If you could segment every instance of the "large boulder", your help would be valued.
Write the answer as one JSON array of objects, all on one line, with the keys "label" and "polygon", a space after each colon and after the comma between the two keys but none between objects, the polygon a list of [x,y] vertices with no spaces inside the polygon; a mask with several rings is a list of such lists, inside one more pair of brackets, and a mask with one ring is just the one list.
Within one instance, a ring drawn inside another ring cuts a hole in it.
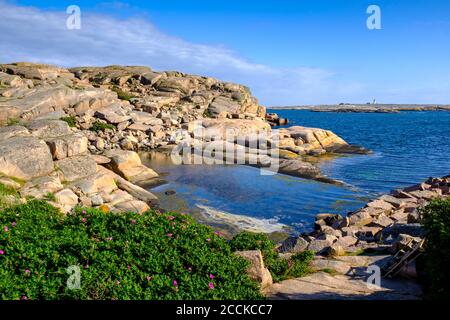
[{"label": "large boulder", "polygon": [[72,134],[55,138],[48,139],[47,143],[50,148],[52,155],[55,160],[60,160],[69,157],[77,156],[86,154],[88,150],[88,138],[81,133]]},{"label": "large boulder", "polygon": [[120,189],[125,191],[137,199],[143,201],[147,203],[156,205],[158,203],[158,199],[155,195],[143,188],[128,181],[119,175],[99,165],[99,172],[112,178],[115,183]]},{"label": "large boulder", "polygon": [[163,78],[156,82],[154,85],[158,90],[168,92],[172,92],[184,95],[190,95],[194,89],[198,84],[197,80],[193,77],[166,77],[168,78]]},{"label": "large boulder", "polygon": [[142,164],[141,160],[139,156],[136,152],[123,150],[112,150],[105,152],[105,156],[111,159],[111,162],[107,166],[115,172],[124,178],[134,183],[144,183],[148,182],[152,179],[158,177],[158,175],[156,172]]},{"label": "large boulder", "polygon": [[55,199],[56,202],[59,208],[65,213],[66,213],[72,210],[78,203],[78,197],[72,190],[68,189],[65,189],[58,192],[54,195]]},{"label": "large boulder", "polygon": [[65,121],[57,120],[35,120],[28,123],[28,128],[32,135],[36,137],[43,138],[50,138],[62,136],[66,135],[71,134],[70,128]]},{"label": "large boulder", "polygon": [[292,236],[283,241],[283,242],[278,250],[281,253],[299,253],[305,251],[309,244],[304,238]]},{"label": "large boulder", "polygon": [[28,130],[24,127],[19,125],[11,125],[13,126],[0,127],[0,141],[9,139],[9,138],[17,136],[28,136],[30,135]]},{"label": "large boulder", "polygon": [[189,131],[193,133],[197,139],[209,141],[210,140],[226,140],[235,137],[250,138],[259,134],[268,134],[271,130],[270,125],[264,121],[260,120],[250,120],[210,119],[202,119],[204,120],[199,120],[189,123]]},{"label": "large boulder", "polygon": [[51,80],[59,77],[74,78],[73,74],[66,69],[51,65],[43,64],[37,64],[26,62],[20,62],[0,66],[0,70],[1,70],[10,74],[17,75],[27,79],[44,80]]},{"label": "large boulder", "polygon": [[273,282],[272,277],[269,270],[265,268],[263,259],[262,254],[260,250],[251,250],[249,251],[240,251],[236,252],[237,255],[243,258],[248,261],[250,265],[247,270],[249,277],[259,283],[262,289],[272,284]]},{"label": "large boulder", "polygon": [[318,128],[311,128],[299,126],[293,126],[288,128],[279,130],[280,136],[284,136],[293,138],[298,146],[303,148],[307,151],[314,149],[324,149],[328,151],[335,151],[344,146],[348,146],[347,142],[332,132],[331,131]]},{"label": "large boulder", "polygon": [[98,172],[84,179],[75,182],[70,185],[71,188],[84,194],[90,196],[97,194],[109,194],[118,189],[118,187],[113,176],[111,172],[101,166],[98,166]]},{"label": "large boulder", "polygon": [[51,173],[50,175],[39,177],[31,180],[24,184],[24,186],[20,189],[20,193],[22,197],[33,197],[39,199],[45,198],[50,194],[52,194],[64,188],[59,178],[56,173]]},{"label": "large boulder", "polygon": [[303,162],[299,157],[298,159],[280,159],[279,162],[279,169],[278,167],[279,172],[285,174],[299,177],[308,178],[318,178],[320,175],[320,170],[315,166],[307,162]]},{"label": "large boulder", "polygon": [[67,182],[71,182],[92,176],[97,172],[97,165],[94,159],[90,156],[77,156],[75,157],[67,158],[55,162],[55,165],[61,174],[61,179]]},{"label": "large boulder", "polygon": [[147,204],[146,202],[138,200],[130,200],[132,201],[127,201],[121,202],[115,205],[113,209],[110,211],[115,212],[132,212],[141,214],[149,210],[150,208]]},{"label": "large boulder", "polygon": [[224,96],[220,96],[215,98],[208,108],[208,111],[211,116],[216,117],[225,112],[230,114],[234,113],[238,113],[240,108],[240,104],[236,101],[229,97]]},{"label": "large boulder", "polygon": [[33,137],[13,137],[6,140],[0,141],[0,173],[7,176],[18,178],[25,180],[29,180],[36,177],[47,175],[54,170],[53,162],[51,153],[45,142]]},{"label": "large boulder", "polygon": [[151,77],[152,72],[150,68],[142,66],[124,66],[112,65],[114,66],[98,67],[78,67],[69,69],[76,77],[82,80],[86,79],[93,82],[97,84],[110,84],[110,83],[121,86],[125,84],[131,77],[141,77],[145,75],[148,77]]},{"label": "large boulder", "polygon": [[120,105],[119,104],[115,104],[98,110],[96,111],[95,116],[96,116],[112,124],[117,124],[128,120],[132,118],[131,117],[125,109]]}]

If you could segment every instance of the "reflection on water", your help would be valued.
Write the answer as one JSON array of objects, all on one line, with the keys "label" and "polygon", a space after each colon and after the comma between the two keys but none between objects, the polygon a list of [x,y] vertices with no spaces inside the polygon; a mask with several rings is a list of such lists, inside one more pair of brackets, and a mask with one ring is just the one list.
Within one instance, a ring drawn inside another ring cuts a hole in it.
[{"label": "reflection on water", "polygon": [[[366,197],[361,194],[356,194],[348,187],[337,186],[279,174],[270,176],[260,175],[260,170],[249,166],[217,165],[173,165],[170,160],[170,156],[160,153],[153,152],[141,154],[142,161],[162,175],[168,183],[151,189],[160,199],[162,208],[168,210],[188,212],[198,220],[218,228],[226,228],[229,233],[235,233],[237,229],[251,229],[269,232],[285,230],[288,225],[292,231],[305,231],[311,228],[315,214],[326,212],[341,213],[355,209],[362,205]],[[173,190],[177,193],[173,195],[165,194],[168,190]]]}]

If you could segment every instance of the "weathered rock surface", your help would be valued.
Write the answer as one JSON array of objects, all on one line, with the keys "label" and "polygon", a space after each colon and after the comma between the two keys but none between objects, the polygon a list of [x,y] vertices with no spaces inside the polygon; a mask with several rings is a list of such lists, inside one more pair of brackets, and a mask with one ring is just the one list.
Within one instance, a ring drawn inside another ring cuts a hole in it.
[{"label": "weathered rock surface", "polygon": [[267,297],[271,299],[310,300],[410,300],[417,300],[422,298],[420,286],[413,282],[394,280],[384,280],[381,287],[372,286],[368,286],[364,278],[354,278],[350,276],[342,275],[333,275],[323,272],[318,272],[301,278],[291,279],[276,283],[266,288],[264,292]]},{"label": "weathered rock surface", "polygon": [[246,260],[251,263],[247,271],[250,277],[259,283],[262,289],[272,284],[273,283],[271,274],[267,268],[265,268],[261,251],[257,250],[253,250],[249,251],[239,251],[235,253]]},{"label": "weathered rock surface", "polygon": [[59,120],[37,120],[29,122],[27,127],[31,134],[36,137],[45,139],[46,138],[51,138],[69,135],[72,133],[67,123],[63,121]]},{"label": "weathered rock surface", "polygon": [[55,199],[61,210],[66,213],[72,210],[78,203],[78,197],[72,190],[68,189],[63,189],[55,194]]},{"label": "weathered rock surface", "polygon": [[48,174],[53,171],[53,163],[51,153],[44,141],[38,139],[33,137],[17,137],[17,136],[6,140],[0,141],[0,173],[4,175],[27,180]]},{"label": "weathered rock surface", "polygon": [[25,127],[17,125],[12,125],[14,126],[0,127],[0,141],[9,139],[9,138],[17,136],[21,137],[30,135],[28,130]]},{"label": "weathered rock surface", "polygon": [[134,183],[143,182],[148,182],[152,179],[158,177],[158,175],[156,172],[142,164],[139,155],[135,152],[131,151],[117,150],[113,150],[103,154],[107,157],[111,159],[111,161],[108,165],[112,170],[120,175],[124,178]]},{"label": "weathered rock surface", "polygon": [[54,193],[64,188],[57,174],[53,173],[52,174],[33,179],[25,183],[20,190],[20,194],[24,197],[33,197],[38,199],[42,199],[49,195]]},{"label": "weathered rock surface", "polygon": [[51,151],[54,160],[61,160],[70,157],[87,154],[88,150],[88,139],[81,133],[77,133],[69,135],[61,136],[57,138],[51,138],[46,140],[47,143]]},{"label": "weathered rock surface", "polygon": [[97,165],[94,159],[90,156],[77,156],[75,157],[67,158],[62,160],[56,161],[55,165],[57,169],[61,174],[61,179],[64,181],[71,182],[92,176],[97,172]]}]

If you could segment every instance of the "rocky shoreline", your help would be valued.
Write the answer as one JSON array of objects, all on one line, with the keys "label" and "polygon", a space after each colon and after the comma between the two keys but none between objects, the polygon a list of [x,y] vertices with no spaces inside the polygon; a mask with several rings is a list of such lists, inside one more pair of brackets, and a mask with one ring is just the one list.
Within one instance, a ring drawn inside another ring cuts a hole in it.
[{"label": "rocky shoreline", "polygon": [[[84,67],[70,69],[27,63],[0,65],[0,183],[17,191],[20,197],[6,196],[0,203],[22,203],[31,198],[46,200],[67,213],[77,206],[96,207],[105,212],[144,212],[159,205],[157,197],[143,187],[162,182],[158,173],[142,164],[136,151],[145,150],[186,148],[191,151],[203,152],[212,145],[228,146],[236,153],[243,152],[246,164],[267,167],[272,160],[271,153],[260,154],[260,150],[276,151],[280,173],[334,183],[333,179],[322,175],[317,167],[305,160],[306,156],[318,157],[326,153],[368,153],[364,148],[350,145],[331,131],[297,126],[272,131],[266,112],[245,86],[222,82],[212,78],[188,75],[178,72],[154,72],[150,68],[113,66],[100,68]],[[286,256],[309,249],[317,255],[314,263],[317,270],[332,270],[347,277],[354,268],[366,267],[370,259],[360,254],[369,252],[391,257],[407,246],[411,241],[420,242],[424,236],[417,210],[432,199],[449,196],[450,176],[440,178],[432,178],[421,184],[393,192],[370,202],[363,208],[347,215],[323,214],[317,216],[314,232],[285,240],[279,247],[279,253]],[[286,298],[300,296],[305,285],[286,283],[273,284],[257,253],[248,253],[250,260],[256,262],[255,278],[263,284],[267,296]],[[240,141],[241,136],[251,137],[261,133],[265,135],[264,146],[253,147],[250,140]],[[322,283],[331,276],[317,271],[318,283]],[[195,135],[195,130],[200,128],[201,137]]]},{"label": "rocky shoreline", "polygon": [[[229,145],[238,154],[241,150],[245,156],[244,163],[264,167],[273,160],[269,154],[260,155],[262,146],[252,147],[249,140],[240,141],[238,137],[265,134],[265,144],[279,156],[279,172],[300,177],[335,183],[333,179],[323,176],[317,167],[304,160],[303,156],[319,156],[325,153],[366,153],[363,148],[352,146],[330,131],[316,128],[292,127],[274,132],[265,117],[266,112],[246,86],[222,82],[212,78],[189,75],[178,72],[155,72],[146,67],[84,67],[68,69],[47,65],[27,63],[0,64],[0,125],[0,175],[3,183],[18,189],[23,202],[26,197],[43,198],[47,196],[66,213],[77,205],[101,207],[106,211],[144,211],[157,202],[156,197],[139,186],[161,183],[158,173],[142,165],[136,151],[165,148],[170,150],[181,145],[194,149],[194,144],[200,140],[200,153],[212,144],[219,146]],[[195,127],[203,132],[200,138],[194,135]],[[186,135],[190,140],[186,145]],[[228,135],[232,131],[232,140]]]},{"label": "rocky shoreline", "polygon": [[[310,267],[315,271],[307,277],[287,280],[274,284],[269,276],[258,275],[264,292],[269,298],[277,299],[421,299],[422,289],[415,279],[418,277],[415,258],[420,254],[420,244],[423,244],[426,235],[421,223],[420,209],[426,206],[431,200],[448,198],[450,194],[450,175],[440,178],[430,178],[422,183],[401,189],[392,191],[390,195],[384,195],[367,203],[365,207],[343,216],[336,214],[320,214],[316,215],[315,230],[297,237],[290,237],[278,246],[279,256],[287,258],[294,254],[309,250],[317,254]],[[379,266],[382,277],[380,287],[368,286],[366,281],[373,273],[369,270],[369,266]],[[401,259],[414,251],[413,259]],[[264,264],[258,268],[264,270]]]},{"label": "rocky shoreline", "polygon": [[312,106],[308,105],[302,106],[280,106],[272,107],[272,109],[277,110],[308,110],[316,112],[324,112],[365,113],[396,113],[404,111],[450,111],[450,105],[437,105],[421,104],[423,105],[415,104],[348,104],[341,103],[343,104],[329,105],[316,105]]}]

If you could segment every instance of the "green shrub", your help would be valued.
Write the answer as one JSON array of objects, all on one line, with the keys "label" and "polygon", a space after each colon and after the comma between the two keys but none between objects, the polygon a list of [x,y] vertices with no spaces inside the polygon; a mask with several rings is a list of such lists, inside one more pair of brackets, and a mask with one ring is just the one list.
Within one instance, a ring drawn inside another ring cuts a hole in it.
[{"label": "green shrub", "polygon": [[112,87],[111,90],[117,93],[119,99],[129,101],[136,97],[133,94],[126,92],[122,90],[118,87]]},{"label": "green shrub", "polygon": [[69,126],[70,127],[76,127],[77,121],[76,122],[76,117],[74,116],[67,116],[69,117],[64,117],[60,118],[60,120],[65,121]]},{"label": "green shrub", "polygon": [[[211,228],[197,223],[189,216],[151,211],[140,215],[134,213],[106,214],[94,209],[77,209],[65,217],[56,209],[45,202],[35,200],[22,205],[9,208],[0,213],[0,295],[1,299],[105,299],[252,299],[261,298],[257,284],[249,279],[245,272],[248,264],[245,260],[234,255],[225,239],[214,233]],[[81,288],[70,290],[66,285],[69,275],[66,269],[70,266],[79,266],[81,270]]]},{"label": "green shrub", "polygon": [[14,189],[10,187],[4,185],[0,183],[0,210],[4,208],[6,208],[15,203],[19,197],[19,196],[18,192]]},{"label": "green shrub", "polygon": [[242,232],[235,236],[230,242],[230,244],[233,250],[261,250],[264,260],[265,265],[271,273],[274,281],[278,282],[289,278],[302,277],[310,272],[309,263],[315,255],[310,251],[304,251],[304,252],[292,255],[289,259],[283,259],[278,257],[278,254],[275,250],[275,244],[269,239],[267,235],[262,233]]},{"label": "green shrub", "polygon": [[10,187],[3,185],[5,184],[0,183],[0,196],[5,196],[10,195],[17,196],[18,194],[18,192],[14,189]]},{"label": "green shrub", "polygon": [[450,261],[450,197],[445,200],[435,200],[431,202],[424,208],[420,210],[423,220],[423,224],[427,234],[427,239],[425,247],[424,262],[425,271],[428,278],[429,296],[434,299],[450,299],[450,275],[449,271]]},{"label": "green shrub", "polygon": [[54,194],[50,192],[49,192],[42,198],[47,201],[51,201],[55,202],[56,200],[56,198]]},{"label": "green shrub", "polygon": [[107,130],[105,129],[115,130],[116,128],[114,125],[101,122],[97,120],[97,121],[94,122],[89,130],[92,131],[97,132]]}]

